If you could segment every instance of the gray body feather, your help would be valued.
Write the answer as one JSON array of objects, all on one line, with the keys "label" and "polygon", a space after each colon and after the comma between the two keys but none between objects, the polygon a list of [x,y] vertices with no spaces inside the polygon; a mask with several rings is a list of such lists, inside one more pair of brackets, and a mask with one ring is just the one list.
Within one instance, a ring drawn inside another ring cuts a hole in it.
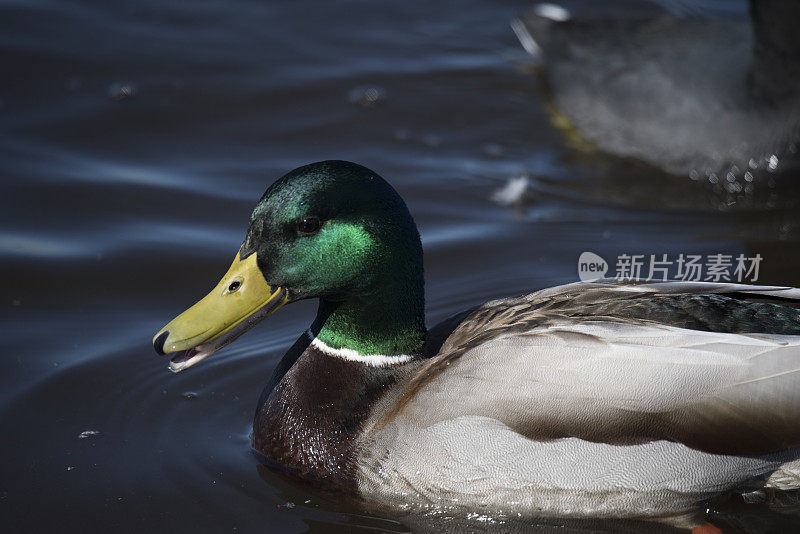
[{"label": "gray body feather", "polygon": [[700,501],[731,490],[760,488],[768,484],[784,489],[796,487],[796,461],[800,452],[800,289],[701,283],[625,284],[605,281],[556,287],[521,297],[487,303],[463,319],[434,357],[423,361],[376,404],[364,426],[358,459],[358,491],[370,498],[403,506],[450,508],[487,506],[494,510],[562,515],[663,516],[685,513]]}]

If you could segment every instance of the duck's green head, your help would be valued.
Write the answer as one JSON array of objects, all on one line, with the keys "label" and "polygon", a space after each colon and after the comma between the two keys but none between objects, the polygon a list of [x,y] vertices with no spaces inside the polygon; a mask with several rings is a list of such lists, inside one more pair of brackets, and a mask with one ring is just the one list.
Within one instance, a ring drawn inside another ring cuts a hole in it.
[{"label": "duck's green head", "polygon": [[231,267],[211,293],[164,327],[154,338],[154,346],[159,353],[178,353],[169,361],[172,371],[180,371],[207,357],[288,302],[310,298],[320,298],[320,308],[311,330],[323,342],[335,349],[349,349],[365,355],[388,355],[418,352],[425,338],[422,256],[419,234],[404,202],[387,182],[366,167],[343,161],[323,161],[298,168],[284,176],[269,187],[254,209],[246,236]]}]

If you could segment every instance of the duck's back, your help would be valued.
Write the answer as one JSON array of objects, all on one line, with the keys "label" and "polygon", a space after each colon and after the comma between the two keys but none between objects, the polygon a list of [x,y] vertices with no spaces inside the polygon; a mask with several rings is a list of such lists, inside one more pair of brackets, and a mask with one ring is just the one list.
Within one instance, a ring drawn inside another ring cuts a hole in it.
[{"label": "duck's back", "polygon": [[675,512],[702,498],[755,481],[762,485],[773,471],[796,457],[800,440],[800,316],[797,290],[718,284],[678,283],[629,285],[607,282],[563,286],[521,297],[488,303],[464,319],[434,356],[407,383],[386,398],[369,423],[361,467],[362,491],[383,495],[416,495],[409,502],[428,501],[439,507],[485,503],[560,513],[624,515],[637,508],[649,516]]}]

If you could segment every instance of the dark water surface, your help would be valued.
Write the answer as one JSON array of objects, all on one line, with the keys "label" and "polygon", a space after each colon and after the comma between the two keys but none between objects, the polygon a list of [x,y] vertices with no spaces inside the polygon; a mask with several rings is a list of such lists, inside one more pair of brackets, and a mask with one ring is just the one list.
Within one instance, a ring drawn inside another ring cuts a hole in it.
[{"label": "dark water surface", "polygon": [[[260,466],[249,450],[248,434],[257,398],[279,357],[313,318],[315,303],[292,304],[201,365],[174,376],[149,342],[155,331],[214,286],[238,250],[253,205],[269,183],[295,166],[322,159],[348,159],[371,167],[396,186],[419,223],[425,246],[429,324],[488,299],[576,280],[578,254],[589,249],[612,261],[619,254],[762,254],[761,283],[800,285],[800,185],[789,177],[758,183],[750,194],[733,197],[687,178],[667,177],[638,163],[574,151],[548,120],[547,95],[507,23],[530,6],[527,1],[468,0],[454,5],[435,3],[201,1],[188,3],[0,1],[0,270],[1,298],[0,419],[3,459],[0,480],[0,518],[8,531],[341,532],[514,528],[564,532],[640,528],[636,524],[539,521],[515,524],[480,516],[459,524],[412,517],[401,522],[356,513],[290,485]],[[800,518],[734,503],[720,504],[718,516],[751,532],[800,528]],[[491,200],[491,195],[520,174],[529,177],[524,201],[510,207]],[[743,6],[725,8],[741,15]]]}]

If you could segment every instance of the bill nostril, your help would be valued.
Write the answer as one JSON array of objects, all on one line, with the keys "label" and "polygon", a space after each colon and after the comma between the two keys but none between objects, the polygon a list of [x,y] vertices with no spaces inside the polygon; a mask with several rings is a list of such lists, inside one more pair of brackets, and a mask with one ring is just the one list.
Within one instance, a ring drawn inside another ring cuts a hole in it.
[{"label": "bill nostril", "polygon": [[164,355],[165,353],[163,349],[164,348],[164,344],[170,333],[169,331],[165,331],[157,336],[153,341],[153,345],[156,352],[160,355]]}]

